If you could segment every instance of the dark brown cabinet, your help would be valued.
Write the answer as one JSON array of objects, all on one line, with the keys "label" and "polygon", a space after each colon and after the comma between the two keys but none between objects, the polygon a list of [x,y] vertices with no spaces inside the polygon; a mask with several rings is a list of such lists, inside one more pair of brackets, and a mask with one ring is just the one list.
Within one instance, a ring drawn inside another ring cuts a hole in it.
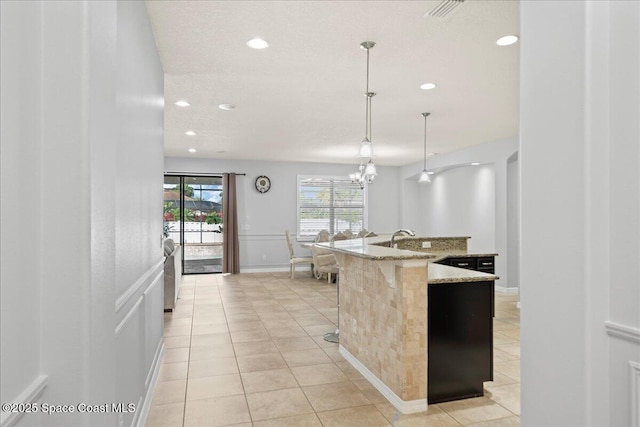
[{"label": "dark brown cabinet", "polygon": [[483,396],[483,382],[493,380],[493,338],[492,305],[494,281],[473,282],[430,284],[428,294],[428,400],[429,404],[478,396]]},{"label": "dark brown cabinet", "polygon": [[[458,257],[451,257],[443,258],[435,263],[482,272],[490,274],[495,274],[495,256],[462,256]],[[495,316],[495,308],[494,299],[495,295],[492,286],[491,307],[492,316]]]},{"label": "dark brown cabinet", "polygon": [[481,257],[475,256],[462,256],[460,257],[448,257],[438,261],[437,263],[450,266],[455,267],[495,274],[495,256],[485,256]]},{"label": "dark brown cabinet", "polygon": [[492,274],[495,274],[495,259],[492,255],[491,257],[478,257],[477,260],[477,270],[480,271]]},{"label": "dark brown cabinet", "polygon": [[477,259],[473,257],[468,257],[460,258],[456,257],[458,258],[452,258],[451,257],[449,266],[450,265],[454,267],[463,268],[471,270],[477,270]]},{"label": "dark brown cabinet", "polygon": [[[493,380],[493,318],[495,309],[494,302],[494,280],[489,281],[436,284],[430,284],[428,294],[428,400],[429,404],[483,395],[483,382]],[[436,262],[444,265],[487,273],[495,275],[495,256],[451,256]]]}]

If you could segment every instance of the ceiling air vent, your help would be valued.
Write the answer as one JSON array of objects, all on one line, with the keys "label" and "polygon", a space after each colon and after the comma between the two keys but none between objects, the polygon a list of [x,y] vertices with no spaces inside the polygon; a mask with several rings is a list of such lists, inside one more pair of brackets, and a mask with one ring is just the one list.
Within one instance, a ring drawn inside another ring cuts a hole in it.
[{"label": "ceiling air vent", "polygon": [[443,18],[447,16],[466,0],[444,0],[438,4],[438,5],[424,15],[427,16],[441,18]]}]

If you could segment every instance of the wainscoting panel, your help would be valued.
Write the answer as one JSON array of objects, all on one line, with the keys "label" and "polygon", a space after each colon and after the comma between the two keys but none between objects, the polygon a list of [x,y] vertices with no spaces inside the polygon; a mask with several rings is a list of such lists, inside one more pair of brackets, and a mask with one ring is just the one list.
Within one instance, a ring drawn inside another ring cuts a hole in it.
[{"label": "wainscoting panel", "polygon": [[156,380],[164,347],[162,345],[164,294],[164,257],[155,263],[132,284],[127,289],[115,303],[115,307],[117,326],[115,330],[116,352],[116,394],[120,399],[118,403],[136,404],[136,412],[118,414],[118,424],[123,426],[144,425],[153,393],[152,388]]},{"label": "wainscoting panel", "polygon": [[[288,266],[289,255],[287,245],[285,234],[283,229],[282,233],[250,234],[245,234],[239,235],[241,267],[242,271],[255,271],[276,269],[281,270]],[[292,236],[295,255],[303,256],[310,252],[302,247],[295,241],[295,235]]]},{"label": "wainscoting panel", "polygon": [[145,381],[146,387],[146,392],[144,396],[141,396],[141,404],[136,409],[136,418],[133,424],[139,427],[145,427],[148,416],[150,410],[154,392],[157,382],[161,366],[161,362],[165,349],[163,341],[160,341],[157,349],[155,353],[154,360],[147,375],[147,380]]},{"label": "wainscoting panel", "polygon": [[131,306],[146,289],[157,280],[159,274],[163,273],[164,263],[164,257],[161,257],[131,285],[127,287],[127,290],[121,295],[117,299],[115,303],[115,308],[119,322],[125,315],[126,317],[127,308]]},{"label": "wainscoting panel", "polygon": [[157,354],[157,351],[162,339],[163,327],[163,307],[164,301],[163,297],[164,283],[164,275],[162,270],[155,279],[143,293],[144,316],[145,361],[144,365],[146,376],[145,383],[145,387],[149,387],[149,382],[153,369],[154,360]]},{"label": "wainscoting panel", "polygon": [[[21,403],[28,402],[32,403],[36,402],[41,403],[40,398],[47,386],[47,381],[48,377],[45,375],[40,375],[25,389],[20,394],[13,402],[5,402],[3,399],[2,403]],[[23,417],[24,413],[14,412],[6,412],[2,411],[0,418],[0,427],[8,427],[16,425],[21,418]],[[39,414],[29,414],[29,422],[36,422],[40,419],[41,415]]]},{"label": "wainscoting panel", "polygon": [[636,344],[640,344],[640,329],[607,321],[605,323],[605,327],[609,336],[615,337]]},{"label": "wainscoting panel", "polygon": [[630,368],[631,384],[631,427],[640,427],[640,363],[629,361]]},{"label": "wainscoting panel", "polygon": [[[116,349],[116,394],[122,403],[126,404],[133,403],[137,405],[141,402],[141,397],[146,394],[145,383],[147,371],[144,367],[145,344],[144,333],[144,308],[143,299],[141,295],[132,308],[118,326],[115,331]],[[136,414],[137,413],[118,413],[118,425],[129,426],[133,424]]]},{"label": "wainscoting panel", "polygon": [[613,322],[607,320],[605,327],[608,337],[609,367],[609,393],[610,417],[608,425],[640,427],[640,330],[634,327]]}]

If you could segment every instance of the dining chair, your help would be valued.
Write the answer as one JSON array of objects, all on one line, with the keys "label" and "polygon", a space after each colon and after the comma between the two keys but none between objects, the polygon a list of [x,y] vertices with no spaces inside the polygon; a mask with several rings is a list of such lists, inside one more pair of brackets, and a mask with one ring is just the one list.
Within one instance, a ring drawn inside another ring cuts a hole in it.
[{"label": "dining chair", "polygon": [[374,233],[369,231],[368,232],[365,228],[358,233],[356,237],[361,238],[369,237],[373,237],[378,236]]},{"label": "dining chair", "polygon": [[298,264],[313,264],[313,257],[296,257],[294,251],[289,230],[285,230],[285,233],[289,251],[290,276],[294,280],[295,272],[295,266]]},{"label": "dining chair", "polygon": [[319,280],[326,272],[327,276],[327,282],[332,284],[332,275],[336,276],[339,271],[338,263],[333,253],[326,249],[318,247],[314,245],[312,248],[313,261],[314,267],[314,276]]},{"label": "dining chair", "polygon": [[316,235],[315,242],[317,243],[324,242],[328,242],[330,239],[330,232],[325,229],[323,230],[322,230]]},{"label": "dining chair", "polygon": [[355,237],[352,231],[350,230],[346,230],[341,233],[347,237],[347,239],[353,239]]},{"label": "dining chair", "polygon": [[349,235],[343,232],[337,232],[331,239],[331,241],[335,241],[346,240],[350,239]]}]

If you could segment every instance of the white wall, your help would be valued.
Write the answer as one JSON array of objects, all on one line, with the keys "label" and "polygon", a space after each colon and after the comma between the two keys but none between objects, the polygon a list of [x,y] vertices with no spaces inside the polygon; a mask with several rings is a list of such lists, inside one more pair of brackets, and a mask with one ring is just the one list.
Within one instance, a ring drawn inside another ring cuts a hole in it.
[{"label": "white wall", "polygon": [[506,256],[507,260],[507,272],[511,287],[519,287],[520,279],[520,174],[518,158],[518,152],[508,159],[507,168],[507,252]]},{"label": "white wall", "polygon": [[[422,163],[401,167],[378,167],[379,175],[368,191],[369,213],[368,229],[378,233],[389,233],[400,227],[414,229],[420,234],[434,236],[453,235],[470,235],[469,247],[472,252],[497,252],[496,267],[500,280],[496,283],[499,288],[517,288],[517,279],[512,283],[507,277],[507,161],[518,149],[518,139],[511,138],[472,147],[464,150],[430,159],[430,166],[444,171],[433,177],[435,185],[430,189],[417,183],[417,176],[422,169]],[[287,228],[294,233],[296,229],[296,175],[346,175],[354,169],[353,165],[309,163],[225,160],[167,157],[165,161],[165,172],[212,173],[232,172],[247,173],[247,177],[238,177],[238,197],[241,268],[245,271],[287,267],[288,257],[283,232]],[[258,175],[268,175],[272,182],[271,190],[263,195],[254,190],[254,182]],[[471,161],[482,162],[480,167],[468,166]],[[296,245],[296,253],[305,254],[304,250]]]},{"label": "white wall", "polygon": [[[507,292],[517,292],[518,281],[517,277],[511,278],[507,266],[510,259],[508,217],[510,207],[507,192],[508,185],[517,185],[507,171],[509,160],[518,150],[518,139],[516,137],[484,143],[451,153],[439,155],[428,159],[428,169],[436,171],[431,184],[420,184],[416,182],[423,167],[422,162],[404,166],[401,171],[403,206],[408,207],[401,211],[401,225],[405,228],[416,228],[422,235],[441,236],[454,234],[471,236],[468,246],[470,252],[497,253],[496,262],[496,274],[501,278],[496,281],[496,289]],[[471,162],[479,162],[481,166],[470,166]]]},{"label": "white wall", "polygon": [[[237,178],[238,213],[241,267],[242,271],[259,270],[288,267],[288,252],[284,232],[288,228],[294,236],[297,229],[297,175],[328,175],[345,176],[356,169],[356,165],[310,163],[225,160],[165,157],[165,171],[187,173],[222,173],[226,172],[247,173]],[[374,183],[368,186],[368,229],[379,234],[392,232],[398,228],[401,199],[399,183],[399,168],[377,166],[378,174]],[[261,194],[255,190],[255,179],[261,175],[267,175],[271,181],[271,188],[267,193]],[[305,250],[297,245],[293,245],[297,254],[305,254]]]},{"label": "white wall", "polygon": [[521,5],[521,149],[520,153],[522,214],[521,219],[521,354],[522,426],[637,426],[640,419],[638,374],[631,369],[630,362],[640,362],[640,68],[640,3],[623,1],[600,2],[580,1],[546,2],[525,1]]},{"label": "white wall", "polygon": [[[164,294],[162,236],[162,194],[164,77],[151,27],[144,4],[136,1],[117,2],[117,60],[115,96],[117,113],[115,158],[110,158],[108,163],[103,162],[104,168],[110,170],[115,183],[104,183],[115,191],[113,197],[115,225],[109,224],[101,231],[115,239],[115,275],[116,318],[115,331],[116,373],[115,380],[115,395],[119,401],[137,403],[137,413],[125,415],[124,425],[144,421],[146,408],[141,405],[150,405],[153,391],[153,375],[159,363],[162,346]],[[99,196],[92,217],[96,217],[104,202]],[[92,188],[92,194],[104,194],[98,189]]]},{"label": "white wall", "polygon": [[[1,393],[3,402],[36,401],[57,404],[128,402],[138,405],[136,413],[29,415],[19,418],[2,413],[1,425],[129,425],[144,421],[143,403],[148,403],[155,365],[161,352],[162,314],[161,186],[162,180],[162,109],[163,75],[143,2],[77,2],[2,2],[1,96],[2,148],[1,289],[2,337],[1,354],[2,372]],[[25,214],[38,217],[36,228],[26,231],[8,228]]]},{"label": "white wall", "polygon": [[[36,3],[0,2],[0,123],[0,189],[0,305],[0,370],[1,374],[0,393],[3,402],[10,401],[32,384],[39,385],[41,347],[39,337],[41,320],[39,292],[40,286],[42,245],[40,241],[41,229],[39,220],[29,221],[29,227],[16,227],[12,225],[21,224],[26,211],[34,216],[43,210],[40,197],[25,189],[39,189],[41,184],[41,172],[39,166],[40,149],[39,104],[41,85],[38,79],[40,52],[36,47],[40,41],[42,30],[38,21],[31,18],[39,13],[41,5]],[[18,45],[14,39],[19,39],[25,46]],[[34,46],[30,50],[23,47]],[[33,252],[39,256],[30,256]]]},{"label": "white wall", "polygon": [[491,253],[495,251],[495,188],[494,169],[493,165],[481,165],[477,166],[463,166],[446,170],[433,176],[430,184],[420,185],[420,196],[422,217],[418,229],[421,235],[444,236],[472,236],[468,241],[468,252],[473,253]]}]

